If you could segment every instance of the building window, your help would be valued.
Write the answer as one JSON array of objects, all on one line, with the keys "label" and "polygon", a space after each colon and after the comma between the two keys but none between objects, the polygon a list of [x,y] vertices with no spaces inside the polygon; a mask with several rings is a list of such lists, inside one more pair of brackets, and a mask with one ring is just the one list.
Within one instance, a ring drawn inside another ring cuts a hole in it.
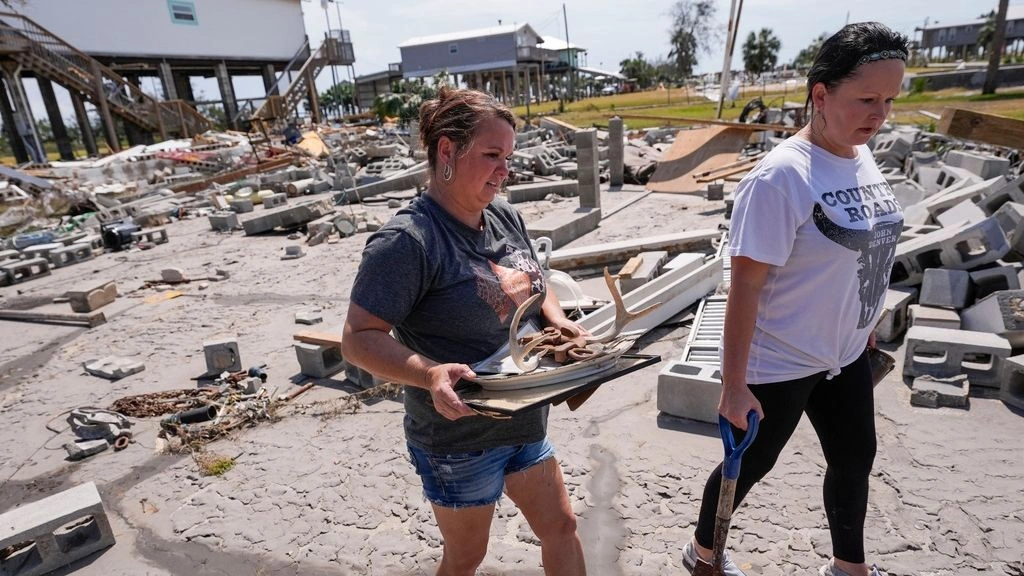
[{"label": "building window", "polygon": [[456,43],[451,43],[448,48],[449,50],[449,54],[458,54],[458,44]]},{"label": "building window", "polygon": [[168,7],[170,14],[172,23],[184,25],[198,25],[198,20],[196,14],[195,6],[193,2],[188,0],[168,0]]}]

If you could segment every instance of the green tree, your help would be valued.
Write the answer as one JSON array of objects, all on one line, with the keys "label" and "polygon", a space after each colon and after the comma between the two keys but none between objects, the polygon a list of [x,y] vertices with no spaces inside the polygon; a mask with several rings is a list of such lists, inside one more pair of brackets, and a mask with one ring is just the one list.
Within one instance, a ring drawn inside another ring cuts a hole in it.
[{"label": "green tree", "polygon": [[711,47],[720,40],[720,31],[713,21],[717,9],[713,0],[678,0],[673,6],[671,13],[672,23],[669,31],[671,48],[669,58],[675,61],[676,69],[684,78],[692,75],[694,67],[698,64],[698,55],[710,53]]},{"label": "green tree", "polygon": [[977,40],[977,46],[982,48],[984,55],[988,55],[991,47],[991,43],[995,35],[996,23],[996,13],[993,9],[988,14],[984,14],[978,17],[985,20],[979,32]]},{"label": "green tree", "polygon": [[805,48],[800,51],[794,59],[791,66],[796,69],[806,69],[810,67],[822,45],[828,37],[828,34],[823,32],[816,38]]},{"label": "green tree", "polygon": [[343,81],[331,87],[319,95],[319,100],[322,108],[326,111],[332,111],[337,115],[344,115],[350,113],[355,113],[354,87],[350,81]]},{"label": "green tree", "polygon": [[651,87],[656,79],[657,72],[654,66],[644,58],[643,53],[638,51],[633,58],[628,58],[620,62],[620,73],[628,78],[635,79],[639,88],[644,89]]},{"label": "green tree", "polygon": [[774,69],[777,63],[781,42],[769,28],[763,28],[756,34],[751,30],[742,48],[743,53],[744,69],[748,72],[759,76]]}]

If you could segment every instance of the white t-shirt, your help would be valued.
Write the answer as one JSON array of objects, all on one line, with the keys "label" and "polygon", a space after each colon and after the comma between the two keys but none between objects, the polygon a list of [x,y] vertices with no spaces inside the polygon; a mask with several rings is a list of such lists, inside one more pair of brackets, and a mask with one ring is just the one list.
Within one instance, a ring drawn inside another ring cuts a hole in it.
[{"label": "white t-shirt", "polygon": [[866,145],[857,147],[857,159],[841,158],[796,135],[771,151],[739,184],[735,198],[728,252],[729,256],[743,256],[771,265],[758,305],[758,312],[748,361],[747,380],[749,384],[773,383],[801,378],[826,370],[837,375],[841,367],[853,362],[864,350],[869,335],[880,316],[903,220],[902,210]]}]

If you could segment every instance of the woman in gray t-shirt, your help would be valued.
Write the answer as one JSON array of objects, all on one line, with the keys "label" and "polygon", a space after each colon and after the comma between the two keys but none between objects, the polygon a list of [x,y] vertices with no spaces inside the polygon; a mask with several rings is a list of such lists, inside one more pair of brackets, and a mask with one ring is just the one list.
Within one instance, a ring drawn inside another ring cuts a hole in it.
[{"label": "woman in gray t-shirt", "polygon": [[472,574],[485,556],[494,506],[504,490],[521,510],[541,542],[545,574],[585,575],[583,553],[559,465],[546,435],[547,407],[522,413],[504,421],[478,416],[458,398],[452,387],[461,378],[475,376],[468,365],[490,356],[507,341],[512,316],[520,305],[535,294],[546,294],[528,315],[546,325],[583,330],[565,317],[553,292],[547,290],[522,218],[509,204],[495,197],[508,175],[507,161],[513,151],[515,119],[510,110],[482,92],[441,88],[436,99],[425,102],[420,109],[420,135],[427,151],[431,180],[428,189],[368,240],[353,288],[343,336],[344,359],[386,379],[405,384],[405,429],[409,453],[432,507],[445,543],[438,574]]}]

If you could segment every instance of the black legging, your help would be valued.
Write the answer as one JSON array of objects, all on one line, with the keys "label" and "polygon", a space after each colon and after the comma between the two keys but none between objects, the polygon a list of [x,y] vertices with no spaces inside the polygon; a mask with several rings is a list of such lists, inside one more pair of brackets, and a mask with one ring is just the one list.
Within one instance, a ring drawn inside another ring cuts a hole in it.
[{"label": "black legging", "polygon": [[[824,481],[823,495],[835,557],[853,563],[864,563],[863,530],[867,504],[869,478],[876,450],[872,380],[867,355],[863,354],[831,380],[826,379],[827,371],[797,380],[771,384],[750,385],[750,389],[761,404],[765,415],[755,439],[742,458],[741,469],[736,488],[734,507],[738,505],[753,486],[772,469],[780,453],[798,424],[802,413],[806,412],[819,438],[827,465]],[[706,484],[696,531],[696,542],[707,549],[713,546],[715,518],[721,479],[721,464],[712,473]],[[745,432],[733,427],[737,443]]]}]

